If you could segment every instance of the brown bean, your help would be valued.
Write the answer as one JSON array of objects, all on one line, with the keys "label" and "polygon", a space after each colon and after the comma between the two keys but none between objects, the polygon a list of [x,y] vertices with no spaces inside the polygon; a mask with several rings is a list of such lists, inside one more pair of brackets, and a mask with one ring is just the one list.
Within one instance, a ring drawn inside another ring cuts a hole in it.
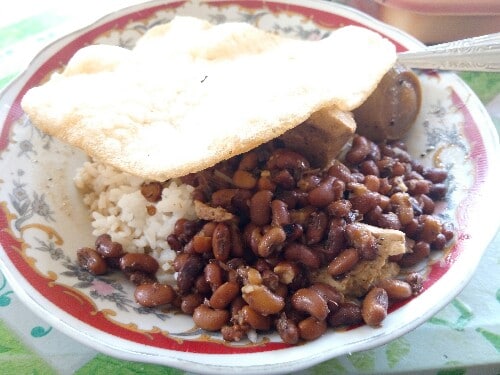
[{"label": "brown bean", "polygon": [[106,233],[105,233],[96,237],[95,243],[95,247],[97,251],[97,248],[102,245],[100,244],[112,242],[112,239],[110,235]]},{"label": "brown bean", "polygon": [[444,169],[438,168],[427,168],[423,170],[423,177],[435,184],[444,182],[448,176],[448,172]]},{"label": "brown bean", "polygon": [[377,165],[375,161],[373,160],[364,160],[359,166],[359,170],[365,175],[372,175],[378,177],[379,175],[379,170]]},{"label": "brown bean", "polygon": [[229,258],[231,250],[231,242],[230,231],[229,226],[222,222],[216,225],[213,232],[212,237],[212,251],[215,259],[221,261],[225,261]]},{"label": "brown bean", "polygon": [[389,194],[389,193],[392,188],[388,178],[387,177],[383,177],[379,179],[380,185],[378,193],[385,195]]},{"label": "brown bean", "polygon": [[284,308],[285,304],[284,298],[275,294],[268,288],[262,285],[245,285],[242,289],[242,296],[244,300],[249,304],[252,309],[264,316],[269,315],[275,314],[279,312]]},{"label": "brown bean", "polygon": [[271,177],[271,173],[267,170],[263,170],[265,171],[262,171],[259,178],[257,182],[257,189],[260,190],[267,190],[273,192],[275,191],[277,186],[276,185],[272,180]]},{"label": "brown bean", "polygon": [[347,153],[345,157],[348,162],[354,165],[362,162],[368,155],[370,151],[370,146],[368,142],[367,138],[357,135],[353,137],[351,149]]},{"label": "brown bean", "polygon": [[266,331],[271,328],[271,317],[262,315],[252,309],[248,304],[242,307],[239,313],[239,318],[240,318],[239,322],[241,325],[248,324],[253,328],[257,330]]},{"label": "brown bean", "polygon": [[314,290],[319,294],[326,300],[330,313],[339,309],[340,304],[344,302],[344,295],[331,285],[325,283],[319,282],[315,282],[309,287]]},{"label": "brown bean", "polygon": [[422,194],[417,196],[416,195],[417,202],[420,204],[422,211],[423,214],[431,214],[434,212],[435,208],[435,202],[428,195]]},{"label": "brown bean", "polygon": [[355,181],[347,184],[347,188],[351,194],[349,194],[352,198],[353,194],[355,196],[364,194],[370,191],[367,188],[362,182]]},{"label": "brown bean", "polygon": [[319,320],[325,320],[329,313],[330,312],[326,301],[322,296],[322,295],[315,290],[311,288],[301,288],[292,295],[291,300],[292,305],[296,310],[305,312]]},{"label": "brown bean", "polygon": [[365,178],[364,183],[368,190],[372,191],[373,192],[378,192],[380,188],[380,180],[377,176],[372,174],[369,174],[365,176]]},{"label": "brown bean", "polygon": [[329,315],[328,319],[328,324],[333,327],[335,327],[347,325],[347,326],[359,324],[363,321],[361,313],[361,307],[351,302],[347,302],[345,303],[341,303],[338,310]]},{"label": "brown bean", "polygon": [[181,311],[186,314],[192,315],[194,312],[195,308],[202,304],[204,299],[204,297],[200,294],[196,293],[192,293],[187,295],[186,295],[181,298]]},{"label": "brown bean", "polygon": [[272,182],[273,182],[279,187],[283,189],[290,190],[294,188],[295,186],[295,180],[293,176],[288,170],[284,169],[283,170],[275,171],[272,175]]},{"label": "brown bean", "polygon": [[393,212],[389,212],[384,214],[383,215],[382,213],[378,219],[377,223],[381,228],[399,230],[402,228],[402,225],[397,214]]},{"label": "brown bean", "polygon": [[149,216],[152,216],[156,214],[157,210],[155,206],[153,205],[147,205],[146,208],[146,210]]},{"label": "brown bean", "polygon": [[410,267],[418,263],[429,256],[430,252],[430,246],[427,242],[423,241],[419,241],[414,244],[412,248],[412,252],[406,253],[403,256],[397,263],[402,267]]},{"label": "brown bean", "polygon": [[195,221],[191,221],[187,219],[182,218],[177,220],[175,224],[173,234],[179,237],[180,240],[187,242],[199,229],[199,222]]},{"label": "brown bean", "polygon": [[211,251],[212,251],[212,242],[213,240],[211,236],[207,236],[199,234],[195,234],[190,242],[191,243],[193,251],[199,254],[207,253]]},{"label": "brown bean", "polygon": [[206,281],[210,286],[213,292],[214,291],[219,288],[223,283],[224,274],[223,270],[218,263],[212,262],[204,266],[204,276]]},{"label": "brown bean", "polygon": [[379,287],[384,289],[387,293],[389,300],[401,300],[406,299],[412,296],[412,289],[409,283],[405,281],[396,279],[383,279],[376,285]]},{"label": "brown bean", "polygon": [[327,238],[324,245],[326,251],[330,254],[330,258],[333,259],[345,246],[346,241],[345,236],[345,220],[341,219],[332,219],[328,231]]},{"label": "brown bean", "polygon": [[447,241],[447,240],[444,234],[443,233],[439,233],[436,237],[434,241],[432,241],[431,245],[431,249],[434,250],[443,250],[446,245]]},{"label": "brown bean", "polygon": [[181,251],[183,247],[184,244],[182,242],[179,238],[179,237],[173,234],[169,234],[166,239],[169,246],[172,250],[177,251]]},{"label": "brown bean", "polygon": [[137,302],[141,305],[147,307],[154,307],[166,304],[173,302],[176,295],[172,287],[166,284],[157,283],[148,283],[139,285],[135,290],[134,296]]},{"label": "brown bean", "polygon": [[408,194],[399,192],[394,194],[390,198],[390,202],[394,208],[400,222],[404,226],[411,222],[413,220],[414,216],[413,206],[410,200],[410,196]]},{"label": "brown bean", "polygon": [[344,217],[346,217],[349,213],[352,207],[351,201],[343,199],[341,199],[331,202],[327,207],[327,212],[331,215],[339,218]]},{"label": "brown bean", "polygon": [[262,235],[258,244],[257,248],[257,252],[259,256],[263,257],[267,257],[272,254],[276,247],[283,244],[286,239],[286,234],[284,230],[280,227],[273,227]]},{"label": "brown bean", "polygon": [[210,298],[209,302],[210,306],[216,309],[224,309],[236,298],[240,291],[240,288],[237,282],[226,282],[215,290]]},{"label": "brown bean", "polygon": [[243,170],[236,170],[233,175],[232,177],[232,181],[235,186],[239,188],[248,189],[252,189],[256,186],[257,182],[257,180],[253,175],[253,174],[247,171]]},{"label": "brown bean", "polygon": [[299,336],[304,340],[309,341],[317,339],[325,333],[327,329],[327,325],[325,320],[319,320],[312,316],[311,316],[299,322],[297,326],[299,331]]},{"label": "brown bean", "polygon": [[367,191],[362,194],[353,196],[349,198],[352,205],[352,208],[362,214],[365,214],[377,206],[379,202],[378,203],[379,194],[371,191]]},{"label": "brown bean", "polygon": [[328,175],[319,185],[310,191],[308,196],[308,200],[310,204],[316,207],[325,207],[335,199],[335,193],[333,188],[333,184],[336,178]]},{"label": "brown bean", "polygon": [[244,154],[243,155],[239,163],[238,168],[240,170],[248,171],[252,171],[253,169],[257,168],[259,159],[258,153],[255,151],[251,151]]},{"label": "brown bean", "polygon": [[213,192],[211,196],[211,205],[214,207],[218,207],[218,206],[222,207],[226,209],[230,209],[232,206],[233,199],[236,195],[238,191],[238,189],[228,188],[226,189],[220,189]]},{"label": "brown bean", "polygon": [[188,293],[194,285],[197,278],[203,269],[204,263],[200,256],[196,255],[190,255],[186,260],[182,266],[178,273],[177,280],[177,284],[179,289],[179,293],[184,294]]},{"label": "brown bean", "polygon": [[392,177],[392,169],[395,162],[394,159],[390,158],[391,157],[384,156],[378,161],[376,163],[379,170],[380,177]]},{"label": "brown bean", "polygon": [[161,198],[163,187],[161,183],[160,182],[152,181],[154,182],[145,183],[141,185],[141,193],[147,201],[152,202],[157,202],[161,200]]},{"label": "brown bean", "polygon": [[304,158],[301,154],[290,150],[284,149],[276,149],[269,158],[267,164],[267,168],[271,170],[274,169],[286,169],[296,171],[301,171],[309,168],[310,166],[308,160]]},{"label": "brown bean", "polygon": [[405,174],[406,170],[405,164],[399,161],[395,161],[392,167],[392,176],[402,176]]},{"label": "brown bean", "polygon": [[127,272],[139,271],[144,272],[150,274],[155,274],[159,267],[159,265],[155,258],[147,254],[141,253],[128,253],[120,258],[120,267],[122,271]]},{"label": "brown bean", "polygon": [[123,248],[121,244],[117,242],[112,241],[110,236],[108,234],[104,234],[97,237],[95,244],[96,250],[102,257],[107,258],[114,258],[119,257],[123,255]]},{"label": "brown bean", "polygon": [[192,256],[191,254],[183,253],[178,253],[175,258],[172,264],[175,272],[179,272],[182,268],[188,259],[188,258]]},{"label": "brown bean", "polygon": [[428,194],[430,190],[431,186],[431,182],[427,180],[419,179],[410,179],[405,181],[405,185],[407,186],[408,192],[411,195]]},{"label": "brown bean", "polygon": [[107,271],[107,266],[106,262],[97,251],[88,247],[84,247],[77,250],[77,257],[78,263],[82,268],[95,275],[104,275]]},{"label": "brown bean", "polygon": [[201,274],[197,276],[193,286],[194,291],[202,295],[210,295],[212,292],[212,288],[208,282],[206,280],[204,274]]},{"label": "brown bean", "polygon": [[358,224],[354,223],[346,225],[345,233],[349,243],[355,248],[359,251],[359,254],[362,259],[371,260],[375,259],[378,252],[378,250],[375,237],[365,228]]},{"label": "brown bean", "polygon": [[319,243],[323,238],[325,234],[328,224],[328,220],[327,215],[322,211],[318,211],[320,212],[315,212],[310,215],[309,219],[306,224],[305,234],[306,244],[311,245]]},{"label": "brown bean", "polygon": [[328,175],[335,177],[346,183],[352,182],[353,180],[351,173],[351,172],[348,167],[341,162],[337,160],[334,160],[332,165],[328,170]]},{"label": "brown bean", "polygon": [[361,312],[364,322],[370,326],[375,327],[380,326],[382,322],[387,315],[388,303],[388,297],[387,293],[384,289],[377,287],[373,287],[367,294],[363,300],[362,305]]},{"label": "brown bean", "polygon": [[279,199],[276,199],[271,202],[272,219],[271,224],[274,226],[282,226],[290,223],[290,216],[287,208],[287,204]]},{"label": "brown bean", "polygon": [[349,248],[344,250],[330,262],[327,268],[327,272],[332,276],[339,276],[344,274],[348,272],[358,263],[359,259],[359,255],[358,251],[354,248]]},{"label": "brown bean", "polygon": [[227,310],[215,309],[203,304],[195,308],[193,315],[193,320],[196,325],[200,328],[209,331],[219,331],[225,325],[226,325],[230,318],[230,314]]},{"label": "brown bean", "polygon": [[284,250],[284,258],[289,261],[299,262],[310,268],[314,269],[318,269],[321,264],[321,260],[318,254],[309,247],[299,243],[295,242],[287,245]]},{"label": "brown bean", "polygon": [[269,224],[271,220],[271,203],[273,195],[271,191],[265,190],[256,192],[251,198],[250,201],[250,218],[252,223],[259,226],[263,226]]},{"label": "brown bean", "polygon": [[422,225],[422,230],[420,234],[420,238],[421,240],[429,243],[433,242],[436,238],[438,234],[440,234],[442,229],[442,225],[439,219],[433,216],[429,215],[422,215],[418,218]]}]

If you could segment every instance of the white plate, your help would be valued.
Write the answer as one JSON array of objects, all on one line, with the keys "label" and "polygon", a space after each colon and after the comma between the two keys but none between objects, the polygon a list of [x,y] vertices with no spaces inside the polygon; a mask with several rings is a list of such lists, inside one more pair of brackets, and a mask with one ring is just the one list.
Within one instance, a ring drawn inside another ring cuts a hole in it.
[{"label": "white plate", "polygon": [[421,113],[408,139],[411,153],[428,165],[438,164],[449,169],[449,191],[446,202],[440,208],[440,215],[456,224],[456,242],[452,248],[438,254],[425,271],[428,276],[423,293],[393,310],[380,328],[375,329],[364,326],[342,332],[330,331],[318,340],[294,347],[283,345],[277,336],[259,336],[259,343],[226,344],[218,335],[203,335],[194,328],[190,317],[141,308],[133,301],[132,286],[118,275],[94,277],[78,269],[75,259],[76,247],[93,242],[88,214],[72,182],[75,171],[85,160],[83,153],[42,134],[30,125],[19,106],[20,99],[27,89],[45,80],[49,73],[61,67],[77,49],[88,43],[105,43],[129,46],[152,25],[169,21],[176,15],[194,15],[214,22],[243,21],[293,37],[316,39],[326,36],[332,29],[349,24],[363,25],[386,35],[401,50],[422,48],[414,39],[359,12],[333,3],[306,0],[278,1],[231,1],[222,0],[198,3],[156,1],[118,11],[81,30],[64,37],[44,49],[24,72],[0,96],[0,220],[1,268],[19,297],[42,318],[72,337],[102,352],[129,360],[157,363],[203,373],[229,372],[251,374],[288,372],[305,368],[342,354],[368,349],[395,339],[421,324],[449,302],[469,281],[487,245],[498,227],[487,211],[495,201],[494,188],[499,184],[492,167],[498,162],[498,138],[489,116],[473,92],[454,74],[421,72],[424,101]]}]

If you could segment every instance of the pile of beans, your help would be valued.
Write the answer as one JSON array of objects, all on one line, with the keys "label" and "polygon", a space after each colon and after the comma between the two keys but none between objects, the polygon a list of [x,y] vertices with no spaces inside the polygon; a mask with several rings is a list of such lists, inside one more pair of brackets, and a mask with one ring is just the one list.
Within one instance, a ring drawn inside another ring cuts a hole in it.
[{"label": "pile of beans", "polygon": [[[340,280],[361,261],[375,259],[378,251],[375,237],[361,223],[403,231],[407,236],[410,252],[389,259],[403,267],[412,266],[427,258],[432,250],[443,250],[453,236],[452,228],[433,215],[435,201],[445,198],[447,172],[441,169],[424,167],[410,157],[404,144],[399,142],[378,145],[361,136],[356,135],[343,163],[337,160],[326,170],[313,168],[306,158],[274,141],[196,174],[186,176],[183,181],[195,186],[194,199],[201,201],[205,211],[222,210],[230,215],[223,220],[179,220],[167,241],[177,255],[173,263],[177,276],[177,285],[173,287],[158,283],[153,275],[159,267],[154,258],[146,254],[127,254],[106,235],[98,237],[95,248],[82,248],[78,253],[80,264],[89,271],[98,274],[106,272],[107,268],[120,268],[137,286],[135,297],[139,304],[149,307],[171,304],[192,317],[197,326],[208,331],[220,331],[226,341],[238,341],[256,332],[276,330],[284,342],[291,344],[318,338],[330,327],[347,326],[365,323],[371,326],[379,326],[386,316],[389,305],[394,301],[409,298],[422,290],[422,277],[412,272],[403,278],[385,279],[374,285],[361,299],[345,296],[329,284],[314,282],[312,275],[322,267],[335,279]],[[142,194],[152,203],[161,195],[161,183],[143,185]]]}]

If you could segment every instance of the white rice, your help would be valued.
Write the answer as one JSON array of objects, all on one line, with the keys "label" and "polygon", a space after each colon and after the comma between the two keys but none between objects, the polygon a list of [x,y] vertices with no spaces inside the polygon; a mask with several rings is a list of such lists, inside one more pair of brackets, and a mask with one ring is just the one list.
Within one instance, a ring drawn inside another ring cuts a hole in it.
[{"label": "white rice", "polygon": [[[193,187],[176,180],[170,181],[162,192],[162,199],[155,203],[148,202],[141,193],[141,185],[146,181],[140,178],[118,170],[106,164],[95,162],[86,162],[77,172],[75,179],[76,186],[83,194],[83,200],[91,212],[93,233],[96,236],[106,233],[110,235],[113,241],[120,242],[126,252],[148,252],[157,259],[161,267],[157,275],[160,281],[167,281],[173,273],[171,269],[171,262],[175,257],[175,252],[171,250],[166,240],[167,236],[173,232],[175,223],[179,218],[196,219],[192,197]],[[147,205],[156,207],[156,212],[151,216],[147,211]]]}]

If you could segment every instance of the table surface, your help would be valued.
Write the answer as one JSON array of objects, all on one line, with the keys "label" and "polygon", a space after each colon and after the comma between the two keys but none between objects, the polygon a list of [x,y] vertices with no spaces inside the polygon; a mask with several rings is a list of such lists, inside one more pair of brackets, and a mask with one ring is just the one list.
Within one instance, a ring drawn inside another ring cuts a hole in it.
[{"label": "table surface", "polygon": [[[371,350],[342,356],[301,372],[300,374],[402,373],[449,374],[500,374],[500,231],[488,247],[473,279],[454,300],[422,326],[390,343]],[[21,303],[0,272],[0,374],[102,374],[115,373],[138,374],[184,374],[183,371],[161,366],[124,361],[109,357],[79,343],[57,331],[57,327],[50,326]],[[88,23],[118,6],[123,6],[134,1],[116,0],[101,1],[91,0],[78,4],[56,0],[36,1],[26,0],[10,2],[8,11],[0,12],[0,90],[8,84],[26,65],[38,50],[52,40]],[[469,84],[483,102],[491,115],[497,129],[500,133],[500,73],[461,73],[461,77]]]}]

